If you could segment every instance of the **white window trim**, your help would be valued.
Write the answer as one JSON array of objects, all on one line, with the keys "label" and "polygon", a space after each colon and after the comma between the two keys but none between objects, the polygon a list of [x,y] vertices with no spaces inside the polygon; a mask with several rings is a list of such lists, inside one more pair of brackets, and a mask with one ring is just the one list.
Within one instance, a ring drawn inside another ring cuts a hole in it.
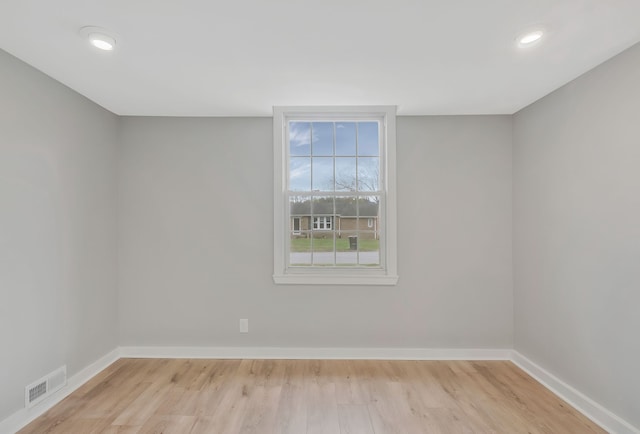
[{"label": "white window trim", "polygon": [[[396,106],[344,106],[335,107],[323,106],[321,107],[274,107],[273,119],[274,147],[274,270],[273,279],[276,284],[341,285],[396,285],[398,280],[397,267],[396,156]],[[384,228],[379,228],[384,234],[384,239],[380,246],[384,261],[383,267],[374,269],[356,268],[329,268],[320,270],[307,268],[287,268],[288,245],[286,241],[289,230],[289,222],[287,208],[289,204],[286,198],[287,175],[286,125],[288,118],[297,116],[319,119],[382,117],[384,123],[385,145],[381,159],[385,175],[381,182],[381,188],[385,197],[385,208],[382,212]]]}]

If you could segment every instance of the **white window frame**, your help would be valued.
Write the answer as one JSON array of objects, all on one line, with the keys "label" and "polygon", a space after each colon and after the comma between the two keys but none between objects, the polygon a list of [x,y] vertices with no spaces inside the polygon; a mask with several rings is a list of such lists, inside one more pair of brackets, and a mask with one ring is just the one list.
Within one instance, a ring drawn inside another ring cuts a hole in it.
[{"label": "white window frame", "polygon": [[325,230],[328,231],[332,230],[332,225],[333,217],[331,216],[314,216],[313,219],[313,230],[317,230],[321,231]]},{"label": "white window frame", "polygon": [[[283,107],[274,107],[273,115],[274,151],[274,270],[273,279],[276,284],[343,285],[396,285],[398,280],[397,269],[396,154],[396,106]],[[287,197],[288,157],[287,137],[288,131],[288,122],[296,119],[319,120],[367,120],[376,119],[381,122],[381,169],[380,190],[384,200],[380,212],[382,224],[376,229],[381,233],[380,252],[381,266],[374,269],[359,267],[294,267],[288,266],[290,217]]]}]

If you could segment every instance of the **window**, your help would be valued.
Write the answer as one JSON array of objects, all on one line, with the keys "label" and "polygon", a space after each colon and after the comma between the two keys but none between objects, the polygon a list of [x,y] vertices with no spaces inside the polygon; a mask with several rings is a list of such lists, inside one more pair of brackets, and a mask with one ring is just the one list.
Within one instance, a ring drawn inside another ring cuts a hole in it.
[{"label": "window", "polygon": [[314,217],[313,229],[316,230],[331,230],[332,226],[332,217]]},{"label": "window", "polygon": [[274,210],[274,279],[276,283],[313,284],[376,284],[391,285],[397,282],[396,268],[395,155],[395,107],[345,107],[331,108],[275,107],[274,112]]}]

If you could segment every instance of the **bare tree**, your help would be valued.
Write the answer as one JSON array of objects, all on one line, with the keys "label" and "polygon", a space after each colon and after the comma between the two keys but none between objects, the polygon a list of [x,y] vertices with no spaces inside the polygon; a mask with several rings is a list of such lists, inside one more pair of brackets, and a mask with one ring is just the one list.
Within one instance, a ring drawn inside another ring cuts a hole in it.
[{"label": "bare tree", "polygon": [[[359,167],[357,179],[353,174],[337,173],[335,181],[336,190],[344,190],[352,192],[360,192],[364,194],[368,192],[374,192],[379,190],[379,167],[372,168],[364,167]],[[378,196],[374,196],[377,203],[379,200]]]}]

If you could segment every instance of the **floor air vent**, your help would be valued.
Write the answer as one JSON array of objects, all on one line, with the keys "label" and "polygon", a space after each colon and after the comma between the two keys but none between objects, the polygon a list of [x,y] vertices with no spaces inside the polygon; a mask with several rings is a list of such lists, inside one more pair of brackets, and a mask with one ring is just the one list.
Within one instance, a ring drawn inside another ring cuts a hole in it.
[{"label": "floor air vent", "polygon": [[49,374],[35,382],[25,387],[25,407],[30,408],[61,388],[66,384],[66,366],[64,366]]}]

